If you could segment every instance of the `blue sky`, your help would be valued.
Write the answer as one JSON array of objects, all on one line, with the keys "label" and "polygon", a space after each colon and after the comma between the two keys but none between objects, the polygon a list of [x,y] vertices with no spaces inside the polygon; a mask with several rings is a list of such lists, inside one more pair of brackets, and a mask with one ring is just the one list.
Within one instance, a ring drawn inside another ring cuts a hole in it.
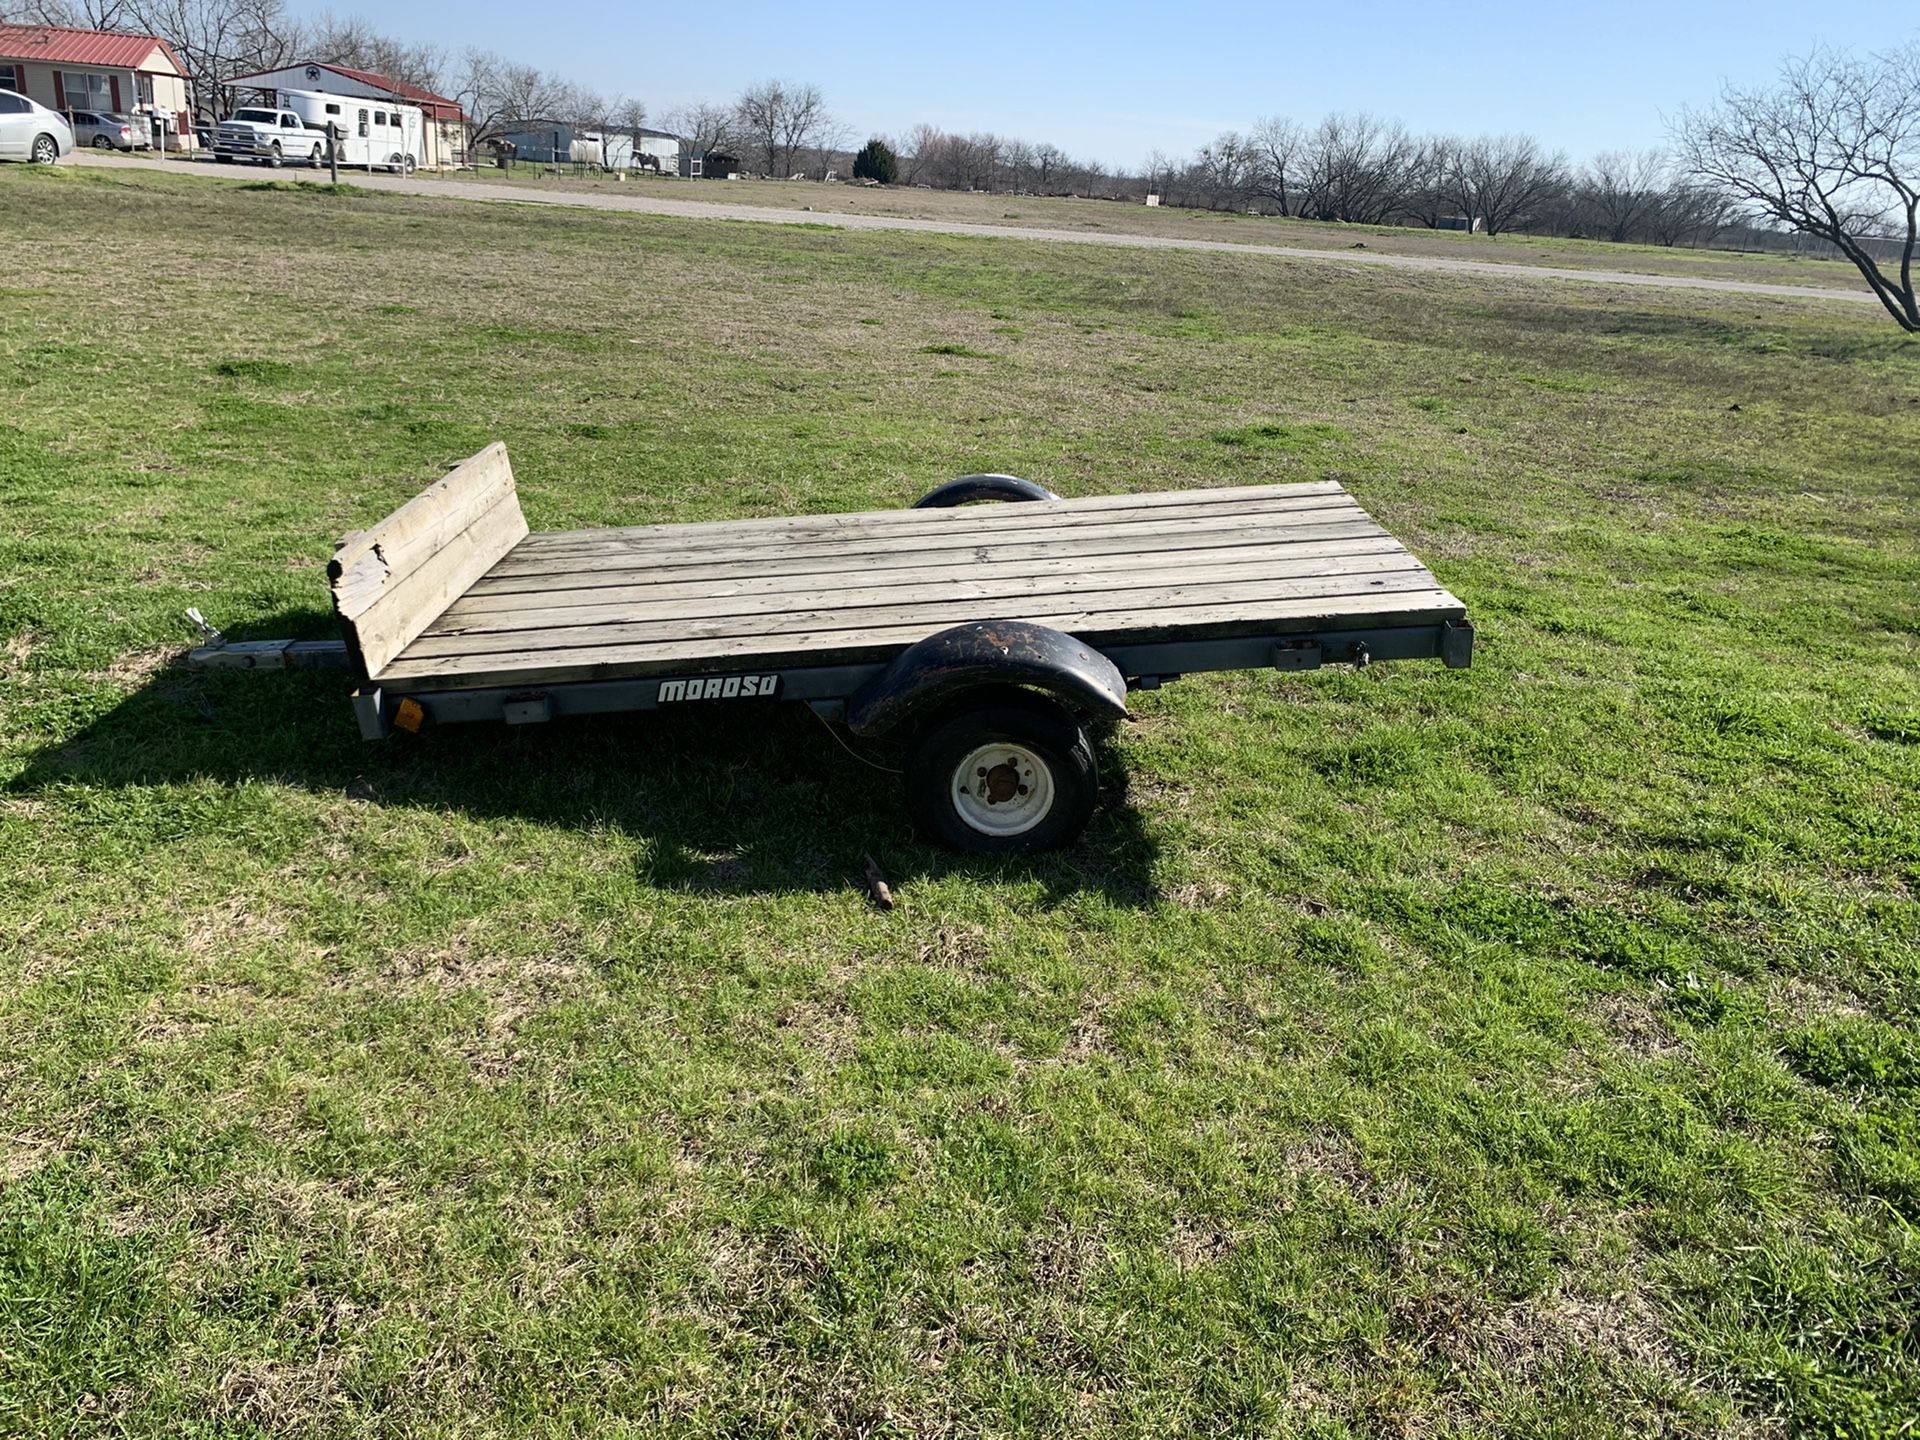
[{"label": "blue sky", "polygon": [[1885,26],[1866,34],[1857,8],[1796,0],[1571,6],[1545,1],[1469,5],[1381,0],[1364,6],[986,2],[948,6],[816,0],[811,4],[610,4],[597,0],[552,12],[505,0],[390,0],[366,16],[385,31],[458,49],[473,41],[602,89],[639,95],[657,121],[685,100],[726,97],[768,75],[815,81],[852,130],[900,134],[921,120],[954,130],[992,129],[1131,168],[1152,148],[1183,155],[1224,129],[1276,112],[1309,121],[1332,109],[1367,109],[1421,129],[1473,133],[1525,129],[1578,160],[1596,150],[1658,143],[1665,113],[1712,97],[1723,79],[1762,80],[1785,55],[1822,43],[1859,49],[1896,42],[1920,30]]}]

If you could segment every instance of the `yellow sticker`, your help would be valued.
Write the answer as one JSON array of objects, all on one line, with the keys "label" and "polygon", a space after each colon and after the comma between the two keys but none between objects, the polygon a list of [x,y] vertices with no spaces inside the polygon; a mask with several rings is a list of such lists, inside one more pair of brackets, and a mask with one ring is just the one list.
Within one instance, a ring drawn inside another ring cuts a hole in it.
[{"label": "yellow sticker", "polygon": [[396,727],[411,733],[418,733],[426,717],[425,709],[413,697],[403,697],[394,711],[393,722]]}]

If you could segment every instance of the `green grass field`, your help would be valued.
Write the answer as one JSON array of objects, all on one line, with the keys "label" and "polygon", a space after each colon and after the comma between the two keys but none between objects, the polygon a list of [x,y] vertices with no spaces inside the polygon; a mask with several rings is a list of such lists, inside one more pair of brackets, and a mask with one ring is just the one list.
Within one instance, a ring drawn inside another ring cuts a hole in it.
[{"label": "green grass field", "polygon": [[[1920,349],[1862,306],[1373,273],[1263,259],[667,220],[15,166],[0,184],[0,1428],[32,1436],[1502,1436],[1910,1434],[1920,1407],[1920,508]],[[957,858],[913,842],[890,777],[859,766],[800,707],[359,741],[337,676],[201,676],[177,668],[192,604],[239,637],[330,634],[323,566],[332,544],[491,439],[507,441],[535,529],[902,505],[955,473],[1006,469],[1070,494],[1337,477],[1468,601],[1480,630],[1475,666],[1194,678],[1150,696],[1100,750],[1109,802],[1078,849],[1017,864]],[[893,878],[898,909],[874,910],[857,883],[867,851]]]}]

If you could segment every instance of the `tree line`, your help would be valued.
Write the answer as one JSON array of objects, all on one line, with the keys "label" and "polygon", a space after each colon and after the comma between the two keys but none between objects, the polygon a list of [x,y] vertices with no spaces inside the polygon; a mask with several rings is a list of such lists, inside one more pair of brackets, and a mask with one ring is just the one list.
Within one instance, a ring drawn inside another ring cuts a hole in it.
[{"label": "tree line", "polygon": [[1416,136],[1398,123],[1361,113],[1331,115],[1310,128],[1282,118],[1262,120],[1247,131],[1227,131],[1183,161],[1156,152],[1134,173],[1072,156],[1057,146],[983,132],[951,133],[923,123],[897,139],[879,135],[872,140],[897,157],[897,182],[948,189],[1125,199],[1156,195],[1161,205],[1343,222],[1471,229],[1491,236],[1517,229],[1670,245],[1710,243],[1734,218],[1724,195],[1691,179],[1682,166],[1662,151],[1607,152],[1576,168],[1526,134],[1483,137]]}]

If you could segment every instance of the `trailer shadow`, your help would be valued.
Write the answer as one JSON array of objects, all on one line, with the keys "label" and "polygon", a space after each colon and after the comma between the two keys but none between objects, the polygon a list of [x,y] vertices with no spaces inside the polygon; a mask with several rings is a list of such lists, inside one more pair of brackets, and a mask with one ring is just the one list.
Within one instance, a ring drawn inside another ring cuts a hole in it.
[{"label": "trailer shadow", "polygon": [[[899,778],[852,755],[813,713],[796,704],[606,717],[527,727],[456,726],[370,745],[358,738],[339,672],[258,675],[195,672],[168,666],[67,741],[39,753],[5,789],[19,795],[69,785],[135,787],[204,781],[290,785],[386,805],[518,819],[555,827],[613,827],[644,842],[644,879],[664,889],[746,893],[841,889],[859,883],[865,855],[872,855],[893,884],[957,874],[993,881],[1040,882],[1049,905],[1092,892],[1129,907],[1154,903],[1155,845],[1128,804],[1124,754],[1108,736],[1095,736],[1105,801],[1081,842],[1059,854],[1004,859],[955,855],[917,841],[906,819]],[[261,623],[279,634],[316,633],[313,616],[298,612]]]}]

